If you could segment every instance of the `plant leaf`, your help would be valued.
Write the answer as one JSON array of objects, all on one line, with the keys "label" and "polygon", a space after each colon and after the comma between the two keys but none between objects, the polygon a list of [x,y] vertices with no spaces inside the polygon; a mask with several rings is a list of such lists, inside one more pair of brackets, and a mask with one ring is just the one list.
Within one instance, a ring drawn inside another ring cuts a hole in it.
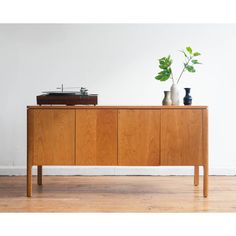
[{"label": "plant leaf", "polygon": [[186,47],[186,49],[191,55],[192,53],[192,48],[190,47]]},{"label": "plant leaf", "polygon": [[198,52],[196,52],[192,54],[194,55],[192,56],[198,56],[202,55]]},{"label": "plant leaf", "polygon": [[164,57],[160,59],[159,60],[159,68],[164,69],[166,69],[171,66],[172,62],[172,60],[170,56],[170,54],[168,57]]},{"label": "plant leaf", "polygon": [[169,79],[171,74],[171,68],[167,68],[169,69],[165,69],[159,72],[157,76],[154,78],[161,81],[165,81]]},{"label": "plant leaf", "polygon": [[195,68],[193,66],[189,65],[188,64],[185,68],[190,72],[192,73],[196,72]]},{"label": "plant leaf", "polygon": [[190,61],[194,64],[203,64],[201,63],[197,60],[192,60]]},{"label": "plant leaf", "polygon": [[159,68],[162,69],[155,78],[156,80],[165,81],[169,79],[171,75],[172,71],[170,65],[171,67],[172,61],[171,57],[169,54],[167,57],[163,57],[159,59]]}]

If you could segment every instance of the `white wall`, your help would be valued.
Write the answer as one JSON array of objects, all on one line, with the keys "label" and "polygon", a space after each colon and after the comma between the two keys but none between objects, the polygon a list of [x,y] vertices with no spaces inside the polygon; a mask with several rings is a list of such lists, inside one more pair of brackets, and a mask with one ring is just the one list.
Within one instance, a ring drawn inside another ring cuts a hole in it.
[{"label": "white wall", "polygon": [[[157,59],[168,54],[173,55],[175,67],[174,66],[175,75],[181,71],[182,55],[177,51],[189,45],[202,53],[201,61],[205,64],[198,67],[196,74],[185,74],[180,84],[182,91],[181,97],[183,97],[183,87],[188,86],[192,87],[193,104],[209,105],[209,136],[210,174],[236,174],[236,152],[235,131],[236,112],[234,112],[236,79],[235,71],[236,65],[236,25],[230,25],[158,24],[137,24],[133,25],[115,24],[93,24],[47,25],[23,24],[7,25],[1,24],[0,29],[0,99],[1,103],[0,116],[0,174],[21,174],[25,172],[26,156],[26,106],[36,103],[35,97],[45,90],[53,89],[62,83],[66,86],[87,86],[92,93],[99,93],[99,105],[160,105],[163,95],[163,90],[170,88],[171,82],[162,83],[153,79],[157,72]],[[137,168],[132,169],[103,168],[92,168],[80,168],[68,170],[67,173],[131,174],[144,173],[154,174],[169,173],[175,173],[186,174],[191,173],[189,169],[165,168]],[[58,173],[55,169],[49,173]],[[64,169],[60,169],[59,173],[63,173]]]}]

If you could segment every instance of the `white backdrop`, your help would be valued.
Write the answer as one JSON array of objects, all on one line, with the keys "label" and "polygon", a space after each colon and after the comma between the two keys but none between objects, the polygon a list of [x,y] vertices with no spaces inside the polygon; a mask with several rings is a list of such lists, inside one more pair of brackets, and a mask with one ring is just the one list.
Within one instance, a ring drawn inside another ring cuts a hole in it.
[{"label": "white backdrop", "polygon": [[[25,24],[0,24],[0,99],[1,103],[0,116],[0,174],[24,174],[26,162],[26,106],[36,104],[36,96],[45,90],[54,89],[62,83],[66,86],[88,86],[90,93],[99,93],[99,105],[160,105],[163,97],[163,90],[169,89],[171,81],[162,83],[154,79],[157,72],[157,59],[170,53],[174,59],[174,73],[178,75],[182,67],[182,55],[178,50],[188,46],[202,53],[201,61],[205,64],[198,66],[196,74],[185,73],[180,84],[182,93],[180,97],[184,96],[183,88],[187,86],[192,87],[193,105],[209,105],[209,144],[210,174],[236,174],[236,155],[235,130],[236,112],[234,111],[236,79],[234,70],[236,66],[235,58],[236,52],[236,25],[232,24],[201,24],[81,24],[49,24],[45,25]],[[45,173],[58,174],[173,174],[192,174],[192,168],[162,167],[155,168],[101,167],[67,167],[51,168]]]}]

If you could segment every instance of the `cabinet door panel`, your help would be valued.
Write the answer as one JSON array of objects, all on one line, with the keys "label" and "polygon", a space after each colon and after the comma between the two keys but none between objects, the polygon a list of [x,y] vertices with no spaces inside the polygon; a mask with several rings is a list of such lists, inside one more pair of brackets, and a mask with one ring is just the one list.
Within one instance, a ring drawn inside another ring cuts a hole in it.
[{"label": "cabinet door panel", "polygon": [[121,166],[154,166],[159,165],[160,158],[159,154],[160,150],[159,146],[160,142],[160,110],[119,110],[118,115],[118,164]]},{"label": "cabinet door panel", "polygon": [[184,109],[185,110],[177,109],[172,109],[168,110],[162,110],[161,117],[161,165],[200,165],[203,163],[202,152],[202,111],[198,110]]},{"label": "cabinet door panel", "polygon": [[33,150],[34,148],[33,163],[35,165],[74,165],[75,163],[75,111],[73,110],[54,109],[50,110],[39,109],[33,111],[33,143],[34,141]]},{"label": "cabinet door panel", "polygon": [[117,165],[117,110],[113,109],[81,109],[76,111],[76,165]]}]

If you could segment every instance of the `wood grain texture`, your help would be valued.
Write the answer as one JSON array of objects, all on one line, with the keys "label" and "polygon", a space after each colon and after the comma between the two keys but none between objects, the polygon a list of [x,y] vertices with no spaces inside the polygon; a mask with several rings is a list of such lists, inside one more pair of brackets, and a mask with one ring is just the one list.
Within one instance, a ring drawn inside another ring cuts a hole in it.
[{"label": "wood grain texture", "polygon": [[236,213],[236,176],[209,176],[210,182],[208,198],[202,198],[202,176],[200,176],[200,185],[196,187],[192,183],[192,176],[44,176],[44,186],[37,186],[37,176],[33,177],[33,187],[34,193],[32,198],[25,197],[25,176],[0,176],[0,212],[232,212]]},{"label": "wood grain texture", "polygon": [[172,165],[178,166],[189,165],[195,166],[194,184],[198,186],[199,165],[204,165],[204,182],[203,193],[206,198],[208,195],[208,112],[205,106],[188,107],[142,106],[107,106],[93,107],[89,106],[72,108],[71,106],[48,107],[46,108],[36,106],[28,109],[27,114],[27,196],[32,196],[32,165],[38,165],[38,184],[42,184],[42,165],[97,165],[143,166]]},{"label": "wood grain texture", "polygon": [[84,105],[80,106],[74,106],[56,105],[51,106],[49,105],[44,105],[42,106],[27,106],[27,108],[36,109],[140,109],[148,110],[159,109],[167,110],[176,109],[207,109],[207,106],[191,106],[191,108],[188,106],[91,106],[93,105],[88,106]]},{"label": "wood grain texture", "polygon": [[36,97],[37,99],[37,104],[42,105],[47,105],[51,104],[56,105],[54,104],[67,105],[71,105],[84,104],[89,105],[91,104],[96,105],[97,103],[97,95],[88,95],[84,96],[76,95],[65,95],[61,96],[55,95],[40,95]]},{"label": "wood grain texture", "polygon": [[118,165],[123,166],[156,166],[160,164],[160,110],[148,110],[144,111],[140,110],[119,110],[118,113]]},{"label": "wood grain texture", "polygon": [[203,129],[203,137],[202,135],[203,141],[203,151],[204,169],[204,182],[203,191],[204,197],[208,197],[208,163],[208,110],[204,110],[202,111]]},{"label": "wood grain texture", "polygon": [[113,109],[106,110],[102,109],[96,109],[90,110],[82,109],[76,111],[76,165],[117,165],[117,110]]},{"label": "wood grain texture", "polygon": [[54,109],[46,110],[42,110],[38,109],[33,111],[34,113],[34,128],[33,143],[34,147],[33,164],[36,165],[75,165],[75,110],[58,110]]},{"label": "wood grain texture", "polygon": [[203,143],[202,136],[203,132],[202,117],[202,110],[196,110],[189,109],[185,110],[163,110],[161,114],[161,165],[203,165]]},{"label": "wood grain texture", "polygon": [[207,164],[208,166],[208,111],[209,110],[206,109],[202,110],[202,115],[203,131],[202,137],[203,141],[203,158],[204,164]]}]

